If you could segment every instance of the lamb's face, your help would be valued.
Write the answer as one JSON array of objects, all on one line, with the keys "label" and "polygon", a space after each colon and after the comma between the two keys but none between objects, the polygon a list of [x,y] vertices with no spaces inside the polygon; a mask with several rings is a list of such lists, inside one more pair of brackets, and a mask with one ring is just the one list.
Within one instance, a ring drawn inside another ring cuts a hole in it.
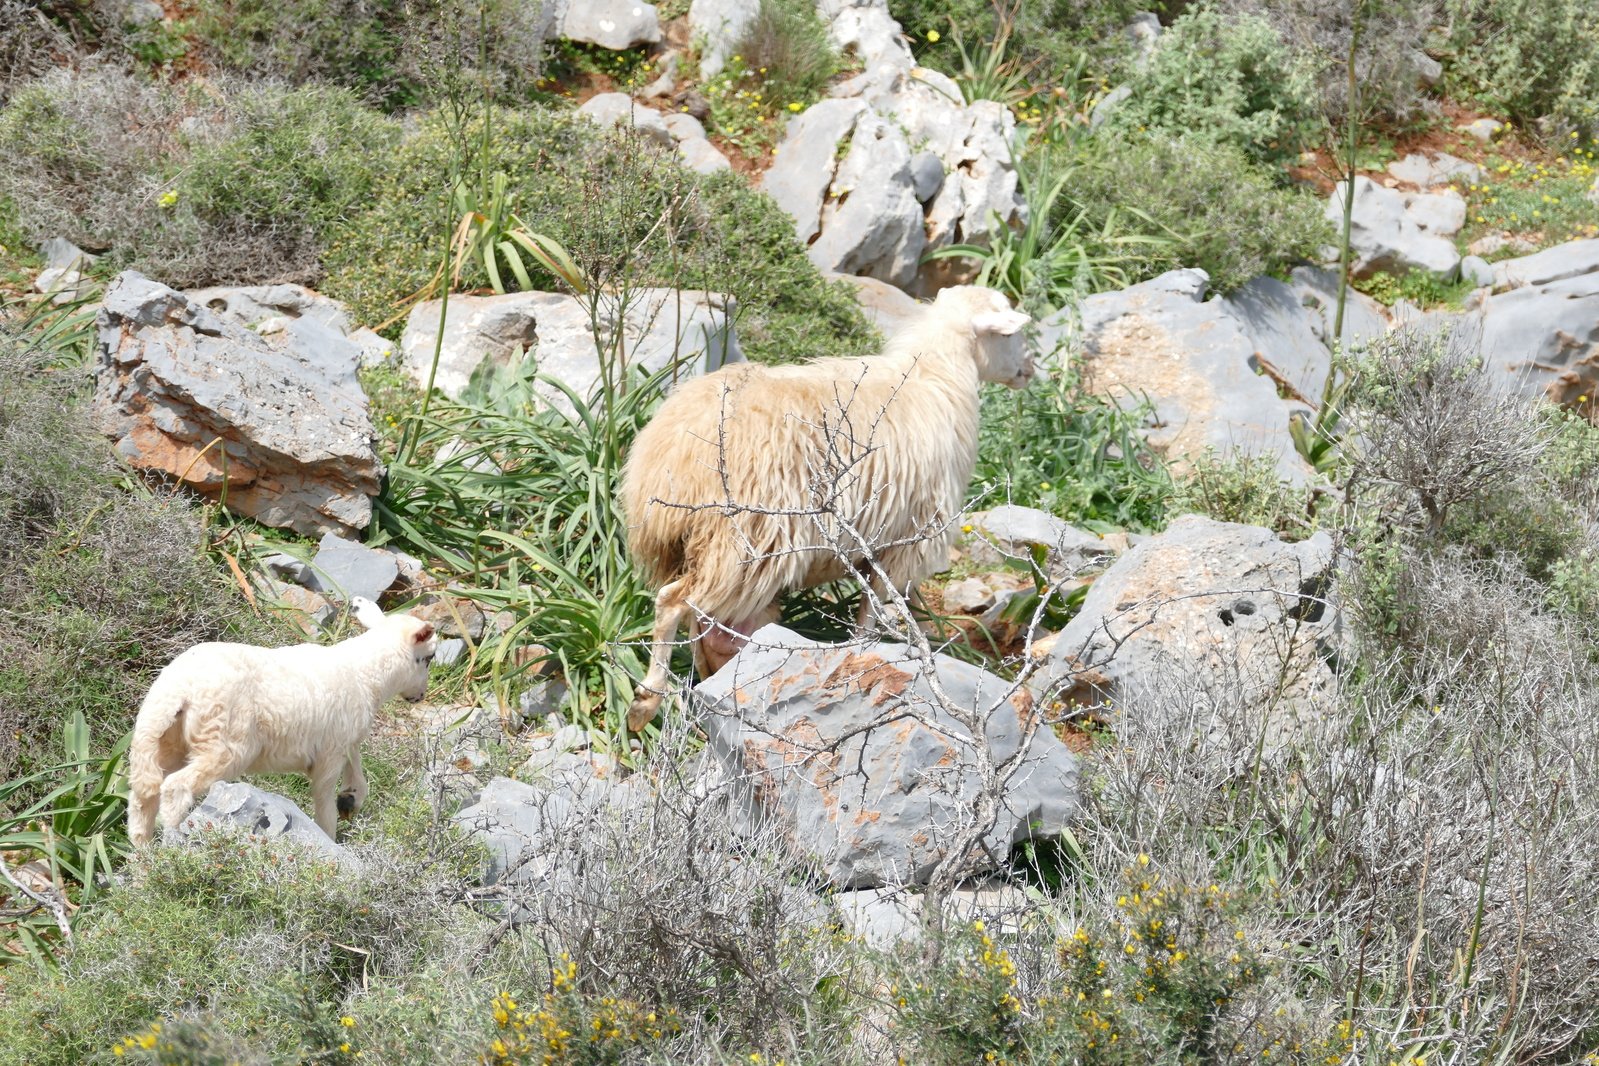
[{"label": "lamb's face", "polygon": [[410,702],[419,702],[426,694],[429,670],[437,649],[437,637],[433,624],[409,615],[397,615],[386,619],[385,623],[396,630],[397,639],[406,647],[411,657],[410,667],[400,691],[401,695]]},{"label": "lamb's face", "polygon": [[939,291],[934,306],[947,308],[969,321],[975,341],[975,354],[980,380],[1000,383],[1012,388],[1023,388],[1029,383],[1034,372],[1033,360],[1025,342],[1024,329],[1031,319],[1026,314],[1013,310],[1003,293],[981,286],[956,286]]}]

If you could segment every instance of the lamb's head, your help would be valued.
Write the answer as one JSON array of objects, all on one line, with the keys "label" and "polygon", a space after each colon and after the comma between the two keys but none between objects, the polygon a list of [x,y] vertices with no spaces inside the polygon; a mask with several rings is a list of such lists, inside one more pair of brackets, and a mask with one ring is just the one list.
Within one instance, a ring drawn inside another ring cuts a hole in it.
[{"label": "lamb's head", "polygon": [[370,632],[379,633],[405,652],[403,674],[398,680],[398,693],[411,702],[420,701],[426,694],[429,670],[437,649],[437,635],[432,623],[406,613],[386,615],[370,600],[355,598],[350,604],[352,613]]},{"label": "lamb's head", "polygon": [[934,301],[934,309],[953,324],[968,325],[975,344],[974,349],[980,380],[1005,384],[1012,388],[1024,388],[1030,381],[1035,369],[1022,332],[1031,318],[1026,314],[1013,310],[1003,293],[983,286],[953,286],[940,291]]}]

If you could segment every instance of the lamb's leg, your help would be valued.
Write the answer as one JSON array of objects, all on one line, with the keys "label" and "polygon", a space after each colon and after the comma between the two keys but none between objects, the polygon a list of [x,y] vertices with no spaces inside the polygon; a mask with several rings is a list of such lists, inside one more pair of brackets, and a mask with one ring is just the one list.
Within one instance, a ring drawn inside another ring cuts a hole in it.
[{"label": "lamb's leg", "polygon": [[175,829],[194,805],[196,798],[205,794],[215,782],[233,777],[241,769],[227,750],[204,749],[191,751],[189,764],[166,777],[160,789],[160,820],[168,830]]},{"label": "lamb's leg", "polygon": [[330,839],[336,839],[338,810],[337,790],[340,777],[345,768],[346,760],[342,757],[328,757],[314,762],[309,771],[315,821]]},{"label": "lamb's leg", "polygon": [[363,805],[368,793],[368,785],[362,767],[360,744],[356,743],[351,745],[347,753],[342,775],[344,788],[338,795],[337,806],[339,814],[352,817]]},{"label": "lamb's leg", "polygon": [[664,585],[656,595],[655,614],[650,663],[645,677],[638,685],[627,716],[628,730],[639,731],[656,716],[669,680],[669,664],[672,642],[691,610],[687,597],[687,578]]}]

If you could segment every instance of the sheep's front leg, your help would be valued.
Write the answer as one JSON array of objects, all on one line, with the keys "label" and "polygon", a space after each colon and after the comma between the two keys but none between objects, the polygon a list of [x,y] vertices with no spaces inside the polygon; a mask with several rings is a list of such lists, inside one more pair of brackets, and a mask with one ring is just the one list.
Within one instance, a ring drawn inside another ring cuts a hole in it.
[{"label": "sheep's front leg", "polygon": [[363,772],[360,745],[358,742],[351,745],[347,753],[344,765],[342,778],[344,787],[338,796],[337,807],[339,815],[352,817],[363,806],[368,793],[368,784]]},{"label": "sheep's front leg", "polygon": [[338,807],[337,791],[340,775],[345,767],[345,759],[342,753],[336,756],[325,757],[313,763],[309,771],[315,821],[331,840],[336,838]]},{"label": "sheep's front leg", "polygon": [[669,664],[672,642],[691,610],[687,597],[687,579],[668,583],[659,590],[655,603],[655,623],[653,631],[650,663],[644,679],[637,685],[627,718],[627,728],[634,731],[642,730],[657,714],[669,680]]}]

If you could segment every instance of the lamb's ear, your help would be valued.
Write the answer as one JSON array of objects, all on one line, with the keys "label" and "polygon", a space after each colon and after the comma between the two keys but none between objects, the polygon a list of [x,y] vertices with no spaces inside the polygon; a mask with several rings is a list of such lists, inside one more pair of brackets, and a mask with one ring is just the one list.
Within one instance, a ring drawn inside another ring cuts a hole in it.
[{"label": "lamb's ear", "polygon": [[433,637],[435,632],[434,626],[430,623],[424,623],[415,633],[413,637],[414,643],[421,645]]},{"label": "lamb's ear", "polygon": [[1003,336],[1010,336],[1015,334],[1028,324],[1031,316],[1012,310],[981,312],[972,318],[972,327],[977,334],[991,334]]},{"label": "lamb's ear", "polygon": [[351,613],[364,628],[373,629],[383,621],[384,615],[381,609],[374,601],[363,597],[354,597],[349,602],[349,608]]}]

